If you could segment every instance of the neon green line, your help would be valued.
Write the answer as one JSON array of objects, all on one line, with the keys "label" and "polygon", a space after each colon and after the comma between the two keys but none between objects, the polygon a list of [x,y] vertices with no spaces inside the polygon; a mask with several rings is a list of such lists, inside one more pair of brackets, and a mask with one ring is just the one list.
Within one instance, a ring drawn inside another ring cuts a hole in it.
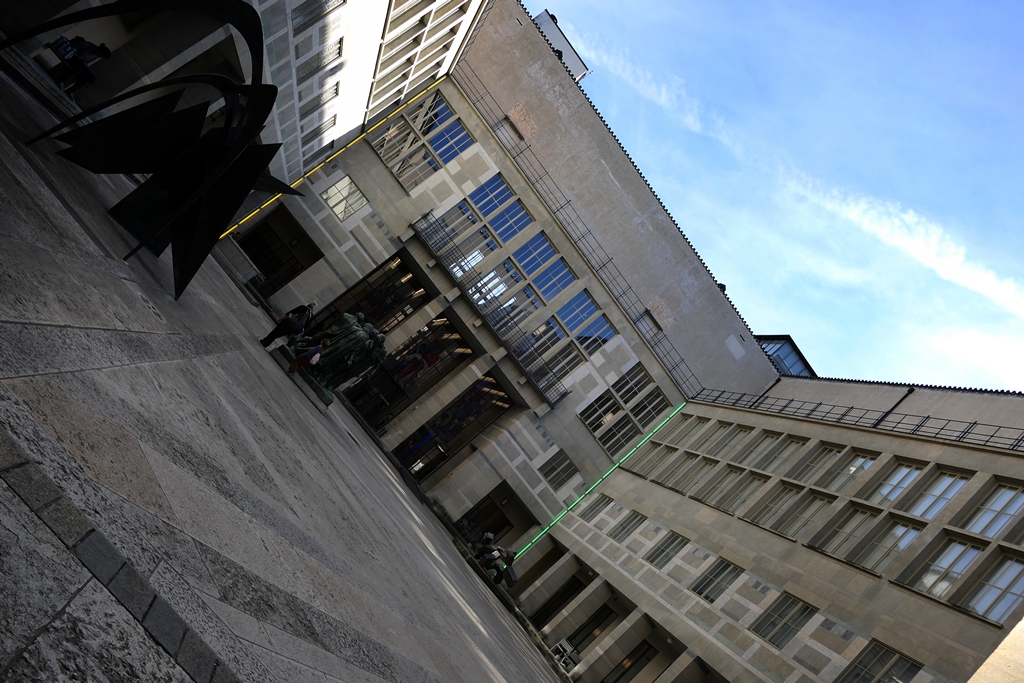
[{"label": "neon green line", "polygon": [[540,539],[550,531],[565,515],[575,507],[591,492],[618,468],[642,446],[647,442],[677,414],[686,406],[685,401],[667,417],[618,461],[602,476],[563,511],[536,536],[516,554],[515,560],[521,556]]}]

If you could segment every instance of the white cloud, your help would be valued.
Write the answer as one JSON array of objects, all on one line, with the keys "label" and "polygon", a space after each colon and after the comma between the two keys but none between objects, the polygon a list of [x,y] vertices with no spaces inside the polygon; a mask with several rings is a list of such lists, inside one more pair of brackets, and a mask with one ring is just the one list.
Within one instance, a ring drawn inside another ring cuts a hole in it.
[{"label": "white cloud", "polygon": [[943,378],[942,383],[1024,391],[1024,365],[1018,361],[1024,357],[1024,338],[1007,334],[994,334],[975,329],[946,329],[932,332],[925,340],[941,364],[939,371]]},{"label": "white cloud", "polygon": [[824,188],[818,183],[802,177],[790,180],[791,188],[814,204],[841,218],[887,245],[893,247],[934,272],[943,279],[980,295],[1018,317],[1024,320],[1024,288],[1012,278],[1002,277],[982,264],[969,260],[964,247],[956,242],[942,226],[897,203],[849,193],[835,188]]},{"label": "white cloud", "polygon": [[591,69],[603,69],[625,82],[641,97],[663,109],[676,121],[692,133],[708,136],[718,141],[737,154],[742,154],[742,148],[725,131],[721,117],[706,112],[701,102],[687,93],[684,79],[674,76],[667,82],[657,80],[650,71],[637,65],[625,51],[605,47],[593,39],[579,34],[569,22],[563,22],[560,26],[573,46]]}]

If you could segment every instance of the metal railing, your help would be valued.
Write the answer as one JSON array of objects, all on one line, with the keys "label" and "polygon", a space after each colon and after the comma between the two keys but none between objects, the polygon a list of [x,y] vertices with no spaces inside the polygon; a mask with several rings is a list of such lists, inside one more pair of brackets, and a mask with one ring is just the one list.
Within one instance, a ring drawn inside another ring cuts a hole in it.
[{"label": "metal railing", "polygon": [[564,232],[573,242],[588,264],[612,295],[685,396],[692,396],[704,389],[682,357],[624,277],[593,232],[582,219],[570,201],[554,181],[530,147],[503,124],[504,114],[470,65],[463,61],[456,66],[452,75],[554,216]]},{"label": "metal railing", "polygon": [[691,398],[696,401],[749,409],[795,417],[818,420],[853,426],[873,428],[904,434],[928,437],[976,445],[1024,452],[1024,429],[987,424],[975,421],[967,421],[916,415],[815,402],[710,389],[704,389]]},{"label": "metal railing", "polygon": [[535,348],[533,342],[523,331],[510,314],[507,307],[501,305],[498,296],[491,295],[483,285],[483,276],[470,263],[452,237],[451,232],[446,225],[435,217],[430,211],[411,226],[432,252],[439,263],[443,264],[452,279],[460,288],[481,317],[500,340],[518,365],[550,405],[554,406],[569,393]]}]

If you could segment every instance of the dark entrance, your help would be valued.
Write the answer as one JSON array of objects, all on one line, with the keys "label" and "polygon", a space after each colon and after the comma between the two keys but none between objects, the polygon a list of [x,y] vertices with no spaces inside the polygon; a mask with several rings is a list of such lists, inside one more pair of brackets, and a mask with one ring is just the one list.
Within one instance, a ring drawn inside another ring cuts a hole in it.
[{"label": "dark entrance", "polygon": [[262,297],[268,298],[305,270],[324,257],[323,253],[285,207],[279,205],[266,219],[238,239],[238,243],[262,274],[262,281],[256,283],[256,289]]},{"label": "dark entrance", "polygon": [[455,527],[463,539],[468,543],[477,542],[488,532],[494,534],[495,542],[504,545],[512,545],[525,533],[539,523],[506,480],[502,481],[459,519],[455,523]]}]

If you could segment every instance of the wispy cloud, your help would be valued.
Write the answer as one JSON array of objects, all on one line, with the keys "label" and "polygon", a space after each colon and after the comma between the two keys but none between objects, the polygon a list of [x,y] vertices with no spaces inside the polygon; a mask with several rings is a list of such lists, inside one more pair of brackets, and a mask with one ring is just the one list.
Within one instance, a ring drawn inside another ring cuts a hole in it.
[{"label": "wispy cloud", "polygon": [[899,250],[915,261],[928,268],[944,279],[980,295],[1019,318],[1024,319],[1024,287],[1012,278],[1002,277],[989,268],[968,258],[966,251],[942,226],[895,202],[850,193],[840,189],[823,187],[820,183],[804,178],[795,178],[790,181],[790,187],[806,199],[836,216],[844,219],[862,231]]},{"label": "wispy cloud", "polygon": [[603,69],[627,83],[639,96],[663,109],[676,121],[692,133],[712,137],[739,155],[743,149],[727,133],[721,118],[706,109],[700,100],[688,94],[683,79],[673,76],[666,81],[659,80],[648,70],[637,65],[628,52],[603,45],[591,37],[582,35],[568,22],[562,22],[561,27],[576,50],[592,69]]}]

